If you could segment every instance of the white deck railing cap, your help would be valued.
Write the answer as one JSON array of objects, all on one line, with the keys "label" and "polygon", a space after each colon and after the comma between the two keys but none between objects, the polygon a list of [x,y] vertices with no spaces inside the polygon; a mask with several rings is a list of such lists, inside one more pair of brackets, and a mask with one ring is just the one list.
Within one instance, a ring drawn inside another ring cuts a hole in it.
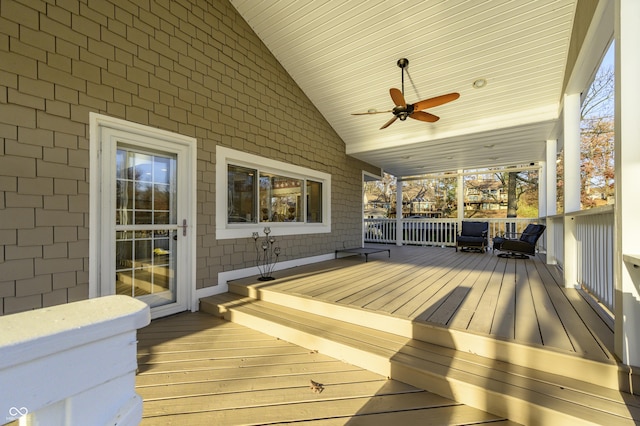
[{"label": "white deck railing cap", "polygon": [[149,324],[150,314],[148,305],[131,297],[115,295],[92,299],[9,315],[0,317],[0,370],[14,365],[23,363],[93,341],[139,329]]}]

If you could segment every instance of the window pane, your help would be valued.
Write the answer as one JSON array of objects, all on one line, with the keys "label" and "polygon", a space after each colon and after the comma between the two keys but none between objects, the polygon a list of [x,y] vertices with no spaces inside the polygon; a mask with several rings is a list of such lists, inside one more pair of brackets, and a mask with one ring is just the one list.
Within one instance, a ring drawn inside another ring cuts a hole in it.
[{"label": "window pane", "polygon": [[255,177],[258,171],[251,169],[232,165],[228,165],[228,223],[250,222],[251,223],[255,222]]},{"label": "window pane", "polygon": [[306,186],[307,208],[307,223],[321,223],[323,219],[322,218],[322,183],[308,180]]},{"label": "window pane", "polygon": [[303,221],[302,190],[302,180],[273,174],[260,173],[260,218],[262,222],[299,222]]}]

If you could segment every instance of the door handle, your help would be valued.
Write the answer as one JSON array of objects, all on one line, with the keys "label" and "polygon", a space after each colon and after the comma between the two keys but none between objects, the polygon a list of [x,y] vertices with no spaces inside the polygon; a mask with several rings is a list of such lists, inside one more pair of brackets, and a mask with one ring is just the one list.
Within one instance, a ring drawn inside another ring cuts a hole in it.
[{"label": "door handle", "polygon": [[182,228],[182,235],[185,236],[187,235],[187,220],[183,218],[182,225],[178,225],[179,228]]}]

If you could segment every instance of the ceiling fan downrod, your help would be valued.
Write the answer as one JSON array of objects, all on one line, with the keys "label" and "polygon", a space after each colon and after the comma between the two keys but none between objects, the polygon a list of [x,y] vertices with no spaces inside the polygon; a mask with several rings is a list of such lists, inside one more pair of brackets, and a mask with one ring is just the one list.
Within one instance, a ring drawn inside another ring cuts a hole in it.
[{"label": "ceiling fan downrod", "polygon": [[405,68],[407,68],[409,64],[409,60],[405,58],[400,58],[397,62],[398,67],[402,68],[401,69],[402,92],[403,96],[404,94],[404,74]]},{"label": "ceiling fan downrod", "polygon": [[[401,121],[405,121],[407,118],[413,111],[412,105],[406,105],[404,106],[396,106],[394,109],[394,113]],[[397,65],[401,68],[402,93],[404,97],[404,76],[405,68],[408,68],[409,60],[406,58],[401,58],[397,61]],[[408,108],[411,107],[411,110]]]}]

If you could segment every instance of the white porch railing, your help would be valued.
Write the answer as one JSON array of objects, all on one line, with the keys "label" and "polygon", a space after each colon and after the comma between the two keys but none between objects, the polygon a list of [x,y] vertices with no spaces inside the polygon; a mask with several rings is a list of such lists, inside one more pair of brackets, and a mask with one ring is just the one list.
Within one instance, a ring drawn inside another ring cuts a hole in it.
[{"label": "white porch railing", "polygon": [[[457,233],[460,225],[457,219],[405,218],[401,220],[403,232],[401,240],[403,244],[414,245],[455,246]],[[396,230],[397,224],[396,219],[364,219],[364,228],[365,242],[376,243],[396,243]],[[491,246],[493,237],[520,233],[530,223],[537,222],[537,219],[523,218],[491,219],[482,219],[464,219],[468,221],[482,221],[490,223],[488,236],[489,244]]]},{"label": "white porch railing", "polygon": [[[547,229],[551,230],[552,228],[551,238],[549,238],[549,232],[545,233],[547,236],[543,242],[547,256],[547,263],[553,264],[557,264],[560,268],[564,267],[564,215],[556,215],[545,218],[545,222]],[[553,250],[548,249],[546,248],[552,246]]]},{"label": "white porch railing", "polygon": [[138,425],[142,416],[142,400],[135,392],[135,374],[137,367],[136,330],[147,325],[150,320],[149,307],[141,301],[125,296],[109,296],[0,317],[0,421],[9,422],[20,418],[20,425]]},{"label": "white porch railing", "polygon": [[[614,206],[605,206],[597,208],[548,217],[544,219],[547,226],[550,230],[551,240],[547,239],[544,243],[550,248],[546,250],[548,255],[547,262],[556,264],[564,270],[567,261],[575,262],[576,282],[572,283],[582,287],[596,300],[608,309],[611,316],[614,311],[614,264],[613,259],[614,237]],[[565,259],[565,224],[567,220],[575,222],[576,250],[575,260]]]},{"label": "white porch railing", "polygon": [[574,213],[570,215],[576,222],[576,235],[578,243],[578,264],[577,273],[578,283],[586,289],[612,313],[614,309],[614,266],[613,262],[614,242],[614,213],[613,206],[606,206],[600,208]]}]

